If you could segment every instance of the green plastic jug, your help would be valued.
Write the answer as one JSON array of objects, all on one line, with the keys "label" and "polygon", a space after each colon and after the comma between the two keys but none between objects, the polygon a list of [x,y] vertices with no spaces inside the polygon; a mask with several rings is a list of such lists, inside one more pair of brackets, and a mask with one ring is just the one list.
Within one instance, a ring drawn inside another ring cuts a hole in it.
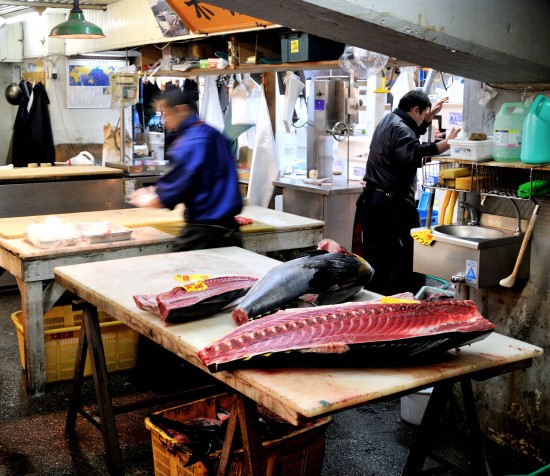
[{"label": "green plastic jug", "polygon": [[528,111],[527,107],[521,102],[510,102],[502,104],[501,108],[495,118],[492,155],[495,161],[504,162],[520,161],[520,155],[521,151],[523,123]]},{"label": "green plastic jug", "polygon": [[544,95],[538,95],[535,99],[524,121],[523,128],[523,140],[521,150],[521,161],[530,164],[541,164],[550,163],[550,98]]}]

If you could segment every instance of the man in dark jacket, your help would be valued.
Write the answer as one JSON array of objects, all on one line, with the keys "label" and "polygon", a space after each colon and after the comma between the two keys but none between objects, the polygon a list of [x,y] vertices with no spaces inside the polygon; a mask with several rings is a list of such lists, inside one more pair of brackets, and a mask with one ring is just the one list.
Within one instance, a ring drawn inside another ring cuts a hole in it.
[{"label": "man in dark jacket", "polygon": [[410,234],[410,229],[420,226],[419,214],[416,208],[414,186],[417,170],[422,164],[423,157],[441,154],[449,149],[448,140],[455,138],[460,129],[451,131],[446,139],[436,143],[420,143],[419,137],[424,134],[431,122],[433,116],[439,112],[448,98],[441,99],[432,110],[430,98],[422,91],[414,90],[404,95],[393,112],[385,116],[375,129],[370,146],[364,179],[365,184],[364,191],[358,199],[354,229],[354,252],[359,254],[371,264],[376,272],[368,288],[385,296],[408,291],[416,293],[422,284],[421,278],[413,273],[413,240]]}]

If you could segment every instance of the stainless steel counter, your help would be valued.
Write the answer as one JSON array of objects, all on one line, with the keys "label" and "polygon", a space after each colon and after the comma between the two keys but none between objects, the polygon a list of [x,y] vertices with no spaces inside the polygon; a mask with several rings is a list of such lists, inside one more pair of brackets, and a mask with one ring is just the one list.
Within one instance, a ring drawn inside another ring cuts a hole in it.
[{"label": "stainless steel counter", "polygon": [[274,186],[282,189],[283,201],[283,211],[297,215],[324,221],[325,222],[324,237],[333,239],[346,248],[351,249],[353,224],[357,199],[362,191],[362,187],[358,181],[348,181],[343,177],[334,176],[332,185],[321,185],[303,184],[303,178],[283,178],[273,181]]}]

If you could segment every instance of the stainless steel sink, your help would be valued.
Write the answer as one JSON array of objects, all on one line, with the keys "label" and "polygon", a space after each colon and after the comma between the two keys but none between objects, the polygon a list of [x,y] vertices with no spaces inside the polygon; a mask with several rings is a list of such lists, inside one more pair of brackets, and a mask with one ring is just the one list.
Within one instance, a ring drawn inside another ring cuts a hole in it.
[{"label": "stainless steel sink", "polygon": [[514,243],[521,243],[524,233],[516,234],[512,230],[489,227],[470,225],[439,225],[433,227],[432,232],[435,241],[449,243],[476,249],[480,249],[506,245]]},{"label": "stainless steel sink", "polygon": [[502,238],[506,235],[504,231],[493,228],[479,226],[463,225],[440,225],[433,227],[432,232],[437,235],[438,234],[449,235],[467,239],[493,239]]},{"label": "stainless steel sink", "polygon": [[[498,285],[501,279],[509,275],[513,269],[524,234],[516,234],[510,229],[489,226],[453,224],[454,225],[439,225],[432,228],[433,241],[427,245],[415,240],[413,271],[450,280],[458,276],[463,276],[465,284],[475,288]],[[522,262],[519,274],[521,278],[528,276],[529,270],[529,248],[526,257]]]}]

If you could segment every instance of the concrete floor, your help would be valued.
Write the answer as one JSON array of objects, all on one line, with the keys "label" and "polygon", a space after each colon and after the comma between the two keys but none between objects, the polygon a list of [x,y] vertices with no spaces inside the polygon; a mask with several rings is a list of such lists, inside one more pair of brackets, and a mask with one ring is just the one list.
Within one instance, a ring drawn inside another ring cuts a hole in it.
[{"label": "concrete floor", "polygon": [[[33,475],[46,476],[107,475],[102,440],[98,430],[79,416],[77,424],[77,439],[69,441],[63,433],[71,382],[48,383],[45,396],[28,397],[24,388],[24,375],[20,363],[16,332],[10,318],[12,313],[22,307],[17,291],[0,295],[0,476],[14,476]],[[400,400],[365,406],[338,414],[326,433],[326,450],[322,476],[391,476],[400,474],[418,427],[403,421],[400,415]],[[113,396],[117,403],[128,403],[150,395],[173,390],[203,378],[202,373],[189,367],[145,342],[140,348],[138,369],[110,375],[110,383]],[[116,416],[126,474],[131,476],[154,475],[150,433],[144,426],[144,414],[159,407]],[[450,404],[448,414],[443,420],[432,449],[462,470],[448,470],[437,473],[446,476],[472,473],[465,435],[460,428],[461,415]],[[486,442],[486,451],[494,476],[529,474],[543,465],[491,442]],[[86,380],[84,400],[94,402],[91,382]],[[435,463],[429,459],[425,468],[435,467]]]}]

